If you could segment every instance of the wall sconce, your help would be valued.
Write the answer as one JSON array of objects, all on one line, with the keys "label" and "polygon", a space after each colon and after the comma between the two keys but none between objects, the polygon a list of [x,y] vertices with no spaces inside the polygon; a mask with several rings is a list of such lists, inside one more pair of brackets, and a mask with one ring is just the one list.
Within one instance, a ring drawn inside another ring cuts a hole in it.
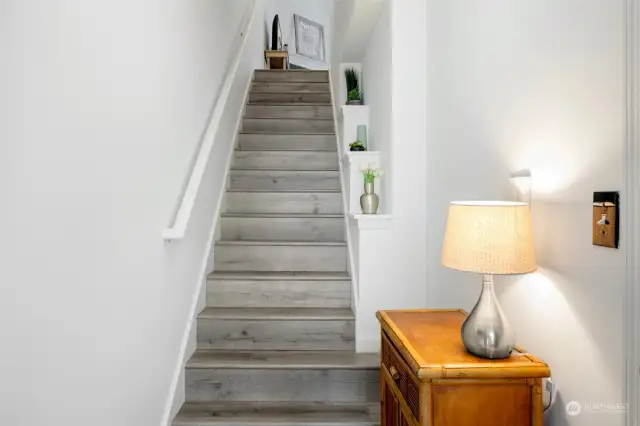
[{"label": "wall sconce", "polygon": [[513,184],[517,191],[518,195],[517,194],[518,201],[523,202],[530,204],[531,202],[531,196],[532,176],[530,170],[526,169],[511,173],[510,180],[512,184]]}]

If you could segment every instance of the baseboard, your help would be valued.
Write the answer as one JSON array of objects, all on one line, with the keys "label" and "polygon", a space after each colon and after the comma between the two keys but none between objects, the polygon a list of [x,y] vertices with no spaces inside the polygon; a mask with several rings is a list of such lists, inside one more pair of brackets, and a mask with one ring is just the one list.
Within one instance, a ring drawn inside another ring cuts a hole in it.
[{"label": "baseboard", "polygon": [[[357,268],[350,223],[350,219],[348,210],[348,201],[346,198],[346,179],[343,164],[340,157],[338,162],[342,200],[343,204],[344,222],[348,254],[348,269],[351,279],[351,292],[352,290],[351,305],[352,311],[357,315],[359,298],[358,285]],[[338,119],[335,113],[336,109],[335,96],[332,77],[330,70],[328,72],[332,106],[334,113],[333,122],[338,155],[342,157],[342,139],[339,133],[340,127],[338,124]]]}]

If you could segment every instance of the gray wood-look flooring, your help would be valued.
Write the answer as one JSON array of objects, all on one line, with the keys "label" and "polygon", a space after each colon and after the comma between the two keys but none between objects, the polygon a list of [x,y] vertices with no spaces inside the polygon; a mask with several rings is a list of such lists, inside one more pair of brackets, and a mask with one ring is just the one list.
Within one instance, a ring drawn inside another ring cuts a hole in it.
[{"label": "gray wood-look flooring", "polygon": [[348,253],[345,241],[345,226],[329,80],[327,71],[294,71],[256,70],[229,178],[213,254],[214,272],[207,278],[205,308],[197,317],[197,350],[185,367],[186,402],[173,421],[173,426],[301,426],[379,426],[379,355],[355,353],[355,318],[351,310],[351,281],[347,271]]},{"label": "gray wood-look flooring", "polygon": [[238,402],[221,401],[223,402],[190,403],[185,404],[179,416],[174,422],[174,426],[219,426],[223,425],[236,426],[330,426],[379,426],[380,404],[313,402],[253,402],[249,404]]},{"label": "gray wood-look flooring", "polygon": [[325,93],[329,93],[329,85],[324,82],[276,82],[272,81],[268,82],[255,81],[252,86],[252,93]]},{"label": "gray wood-look flooring", "polygon": [[283,118],[306,119],[333,119],[333,109],[331,105],[282,105],[275,104],[271,105],[247,105],[245,113],[245,118]]},{"label": "gray wood-look flooring", "polygon": [[287,241],[344,241],[344,217],[340,215],[296,214],[242,214],[233,213],[223,215],[221,219],[222,239],[227,240]]},{"label": "gray wood-look flooring", "polygon": [[340,190],[340,183],[339,172],[334,170],[276,170],[232,169],[230,172],[230,189],[261,190]]},{"label": "gray wood-look flooring", "polygon": [[249,103],[254,104],[293,103],[307,105],[331,105],[331,97],[330,93],[297,93],[293,92],[275,93],[261,93],[252,91],[249,95]]},{"label": "gray wood-look flooring", "polygon": [[194,402],[207,402],[212,400],[233,401],[298,401],[313,402],[317,401],[334,402],[357,402],[364,403],[371,402],[379,393],[378,373],[373,369],[362,370],[358,369],[316,369],[276,370],[272,369],[258,370],[242,368],[238,369],[186,369],[186,399]]},{"label": "gray wood-look flooring", "polygon": [[244,118],[241,130],[245,133],[287,134],[323,134],[334,135],[334,125],[333,120],[323,119],[307,119],[273,118]]},{"label": "gray wood-look flooring", "polygon": [[337,190],[254,190],[230,190],[226,193],[226,208],[228,213],[277,213],[324,214],[343,214],[342,194]]},{"label": "gray wood-look flooring", "polygon": [[348,276],[345,272],[345,277],[333,280],[324,280],[302,279],[298,280],[282,279],[262,279],[258,278],[242,279],[208,278],[207,283],[207,305],[213,307],[237,306],[246,308],[255,307],[329,307],[346,308],[350,307],[351,284]]},{"label": "gray wood-look flooring", "polygon": [[219,241],[214,247],[214,269],[221,271],[346,271],[347,261],[347,248],[345,243],[323,242],[303,243],[296,241],[236,241]]},{"label": "gray wood-look flooring", "polygon": [[369,369],[376,368],[380,363],[380,358],[378,354],[366,353],[358,353],[351,351],[232,351],[198,350],[186,365],[188,369],[207,369],[211,368],[222,369],[226,368],[233,369],[237,368],[258,369],[330,369],[334,370],[347,369]]},{"label": "gray wood-look flooring", "polygon": [[262,81],[295,82],[320,82],[329,83],[329,77],[328,72],[317,70],[290,70],[282,72],[277,70],[255,70],[254,81]]},{"label": "gray wood-look flooring", "polygon": [[238,142],[240,150],[296,150],[319,151],[329,151],[336,152],[337,150],[335,135],[331,134],[280,134],[240,133]]},{"label": "gray wood-look flooring", "polygon": [[294,170],[302,165],[305,170],[339,170],[338,158],[336,152],[328,151],[285,151],[279,150],[271,151],[261,150],[251,151],[247,150],[245,151],[237,151],[233,161],[233,168],[242,169],[290,170]]}]

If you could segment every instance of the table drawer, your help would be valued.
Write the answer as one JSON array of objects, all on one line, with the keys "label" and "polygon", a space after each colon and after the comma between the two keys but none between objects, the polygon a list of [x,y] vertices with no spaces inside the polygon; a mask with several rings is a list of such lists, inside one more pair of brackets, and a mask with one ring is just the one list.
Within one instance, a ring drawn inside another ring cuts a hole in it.
[{"label": "table drawer", "polygon": [[393,379],[395,384],[402,395],[406,403],[416,420],[420,421],[420,409],[419,386],[417,382],[417,378],[404,361],[387,336],[386,333],[382,333],[382,362]]}]

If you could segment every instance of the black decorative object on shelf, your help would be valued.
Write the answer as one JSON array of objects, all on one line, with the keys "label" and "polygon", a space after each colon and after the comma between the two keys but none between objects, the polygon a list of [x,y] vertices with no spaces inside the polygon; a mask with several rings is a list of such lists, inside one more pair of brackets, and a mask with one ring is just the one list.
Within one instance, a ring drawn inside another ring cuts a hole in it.
[{"label": "black decorative object on shelf", "polygon": [[279,16],[276,14],[273,20],[272,27],[271,50],[282,50],[283,48],[282,37],[282,33],[280,25]]}]

